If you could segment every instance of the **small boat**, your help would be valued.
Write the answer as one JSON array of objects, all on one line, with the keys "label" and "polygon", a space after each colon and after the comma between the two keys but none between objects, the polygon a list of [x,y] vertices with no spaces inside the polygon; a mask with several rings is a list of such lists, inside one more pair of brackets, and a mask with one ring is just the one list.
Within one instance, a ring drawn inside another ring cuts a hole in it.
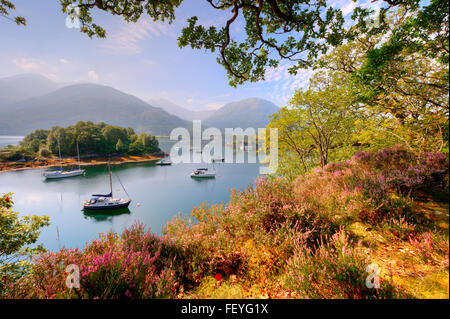
[{"label": "small boat", "polygon": [[211,160],[214,162],[224,162],[225,159],[222,157],[216,157]]},{"label": "small boat", "polygon": [[[112,190],[113,189],[112,185],[112,181],[111,170],[109,160],[108,163],[108,167],[110,183],[110,188],[111,190],[109,194],[92,194],[92,198],[84,202],[83,207],[84,211],[107,210],[127,208],[131,202],[131,199],[114,198]],[[127,191],[123,188],[125,192]]]},{"label": "small boat", "polygon": [[215,178],[216,172],[207,168],[199,168],[195,170],[190,174],[191,178]]},{"label": "small boat", "polygon": [[78,167],[67,171],[63,170],[62,165],[62,161],[60,148],[59,139],[58,141],[58,146],[60,162],[60,168],[51,170],[48,170],[43,173],[44,178],[49,179],[58,179],[62,178],[73,177],[83,175],[85,174],[85,170],[81,168],[80,163],[80,158],[79,153],[78,142],[77,145]]},{"label": "small boat", "polygon": [[70,177],[79,176],[85,174],[85,170],[83,169],[78,168],[66,171],[65,171],[61,168],[58,169],[50,170],[44,172],[43,176],[47,179],[57,179]]},{"label": "small boat", "polygon": [[158,161],[154,164],[161,166],[165,166],[172,165],[172,162],[170,160],[166,160],[162,159]]}]

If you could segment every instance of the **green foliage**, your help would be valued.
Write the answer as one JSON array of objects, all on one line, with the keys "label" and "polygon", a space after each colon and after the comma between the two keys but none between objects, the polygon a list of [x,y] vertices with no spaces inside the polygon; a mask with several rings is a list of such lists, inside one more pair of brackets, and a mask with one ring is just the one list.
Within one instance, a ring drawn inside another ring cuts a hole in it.
[{"label": "green foliage", "polygon": [[[279,146],[283,157],[288,160],[293,157],[297,159],[299,168],[305,172],[318,164],[324,167],[330,160],[338,160],[351,156],[351,150],[348,146],[352,142],[351,138],[357,128],[354,124],[359,114],[352,108],[353,100],[347,87],[338,83],[333,82],[319,73],[311,80],[312,84],[308,90],[298,90],[291,101],[289,107],[284,107],[278,112],[273,115],[269,128],[277,128],[279,136]],[[338,148],[347,148],[347,154],[340,154]]]},{"label": "green foliage", "polygon": [[[436,0],[427,6],[420,6],[417,0],[395,1],[385,1],[377,17],[370,17],[374,10],[357,5],[351,16],[352,23],[347,27],[341,10],[334,8],[325,1],[274,1],[270,0],[258,1],[238,0],[233,2],[222,0],[218,1],[205,1],[212,7],[227,14],[226,23],[221,27],[197,25],[198,16],[189,17],[178,39],[179,47],[189,46],[194,49],[202,49],[219,54],[217,60],[227,71],[231,86],[235,86],[248,81],[256,82],[264,79],[266,68],[277,67],[281,59],[291,62],[290,74],[296,74],[299,69],[312,66],[320,54],[326,53],[329,48],[337,46],[362,34],[373,35],[380,34],[389,36],[387,13],[400,10],[411,11],[418,10],[419,14],[413,29],[429,35],[447,18],[448,26],[448,14],[440,10],[438,14],[433,14],[436,8],[441,9],[443,0]],[[142,1],[138,0],[128,1],[123,0],[106,2],[82,0],[60,0],[64,12],[71,5],[76,5],[80,10],[80,19],[83,25],[80,31],[91,36],[106,37],[106,30],[93,22],[91,10],[98,9],[121,17],[128,22],[137,22],[143,14],[148,14],[154,21],[158,20],[172,22],[175,18],[175,9],[181,5],[182,0],[162,1]],[[238,21],[244,21],[245,36],[240,38],[233,37],[232,25]],[[375,18],[379,23],[375,24]]]},{"label": "green foliage", "polygon": [[3,194],[0,198],[0,296],[2,296],[4,291],[4,283],[7,281],[14,281],[24,275],[31,265],[30,262],[31,257],[44,251],[43,246],[29,247],[36,242],[40,233],[41,228],[49,225],[49,216],[35,216],[35,215],[19,217],[19,213],[12,211],[13,202],[11,193]]},{"label": "green foliage", "polygon": [[25,18],[20,16],[16,16],[12,18],[8,17],[10,16],[10,12],[16,9],[16,8],[13,2],[8,0],[0,0],[0,17],[3,17],[13,21],[18,25],[26,25],[26,20]]},{"label": "green foliage", "polygon": [[[129,127],[125,128],[108,125],[104,123],[95,124],[91,122],[84,122],[80,121],[75,125],[64,128],[58,127],[54,127],[50,130],[38,130],[27,135],[21,143],[19,148],[14,149],[14,153],[8,155],[8,158],[21,159],[25,153],[30,157],[39,152],[40,156],[47,157],[51,155],[59,156],[58,142],[60,147],[62,156],[75,156],[77,153],[77,141],[81,155],[86,154],[90,155],[129,154],[140,155],[159,151],[158,142],[155,137],[142,133],[137,137],[133,129]],[[6,155],[2,155],[4,159]]]},{"label": "green foliage", "polygon": [[30,160],[34,158],[35,157],[33,152],[28,149],[20,148],[22,147],[7,147],[0,152],[0,161],[16,161],[24,159],[26,160]]},{"label": "green foliage", "polygon": [[[339,46],[321,58],[315,66],[315,73],[310,82],[308,89],[299,89],[292,99],[289,105],[273,115],[269,127],[278,127],[281,165],[279,173],[288,178],[295,178],[296,174],[307,172],[320,163],[323,167],[329,160],[334,161],[350,158],[357,150],[379,150],[401,144],[410,150],[433,152],[448,151],[448,67],[430,51],[425,50],[425,44],[421,50],[414,51],[392,38],[388,41],[379,35],[359,35],[355,40]],[[385,15],[390,24],[389,29],[394,32],[422,14],[420,10],[408,16],[403,9],[393,14]]]}]

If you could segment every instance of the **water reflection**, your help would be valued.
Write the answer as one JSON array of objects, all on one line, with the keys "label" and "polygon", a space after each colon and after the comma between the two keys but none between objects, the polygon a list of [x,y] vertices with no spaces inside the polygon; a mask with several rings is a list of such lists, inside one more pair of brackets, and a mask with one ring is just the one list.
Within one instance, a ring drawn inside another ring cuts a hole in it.
[{"label": "water reflection", "polygon": [[91,219],[95,222],[101,222],[108,221],[112,222],[113,218],[117,216],[124,215],[130,215],[131,211],[127,208],[120,208],[122,209],[118,209],[99,211],[88,211],[82,210],[85,219]]}]

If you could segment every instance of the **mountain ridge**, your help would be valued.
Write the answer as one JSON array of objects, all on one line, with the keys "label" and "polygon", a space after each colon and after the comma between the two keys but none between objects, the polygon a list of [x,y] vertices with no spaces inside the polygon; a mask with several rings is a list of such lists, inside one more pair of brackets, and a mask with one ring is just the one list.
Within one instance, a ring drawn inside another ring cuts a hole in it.
[{"label": "mountain ridge", "polygon": [[40,96],[13,103],[9,110],[0,112],[0,134],[26,134],[37,129],[48,129],[54,126],[68,126],[80,121],[104,122],[110,125],[130,126],[140,131],[155,135],[167,135],[174,127],[187,127],[189,123],[158,108],[150,105],[135,96],[125,93],[111,87],[95,84],[73,84]]},{"label": "mountain ridge", "polygon": [[215,110],[206,110],[194,111],[178,105],[166,99],[160,99],[152,99],[148,100],[148,103],[154,106],[161,108],[170,114],[177,116],[182,119],[191,121],[194,120],[202,120],[213,114]]},{"label": "mountain ridge", "polygon": [[256,129],[266,127],[270,120],[269,115],[275,113],[280,109],[275,104],[265,99],[253,97],[229,103],[226,104],[214,112],[211,116],[204,120],[205,125],[212,127],[216,127],[220,129],[240,127],[244,129],[251,127]]}]

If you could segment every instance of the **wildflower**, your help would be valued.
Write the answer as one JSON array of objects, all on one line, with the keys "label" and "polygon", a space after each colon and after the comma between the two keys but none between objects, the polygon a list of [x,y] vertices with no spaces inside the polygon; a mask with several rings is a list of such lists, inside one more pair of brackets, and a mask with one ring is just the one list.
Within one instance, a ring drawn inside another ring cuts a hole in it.
[{"label": "wildflower", "polygon": [[217,273],[214,278],[215,278],[218,283],[220,284],[222,280],[222,275],[219,273]]}]

